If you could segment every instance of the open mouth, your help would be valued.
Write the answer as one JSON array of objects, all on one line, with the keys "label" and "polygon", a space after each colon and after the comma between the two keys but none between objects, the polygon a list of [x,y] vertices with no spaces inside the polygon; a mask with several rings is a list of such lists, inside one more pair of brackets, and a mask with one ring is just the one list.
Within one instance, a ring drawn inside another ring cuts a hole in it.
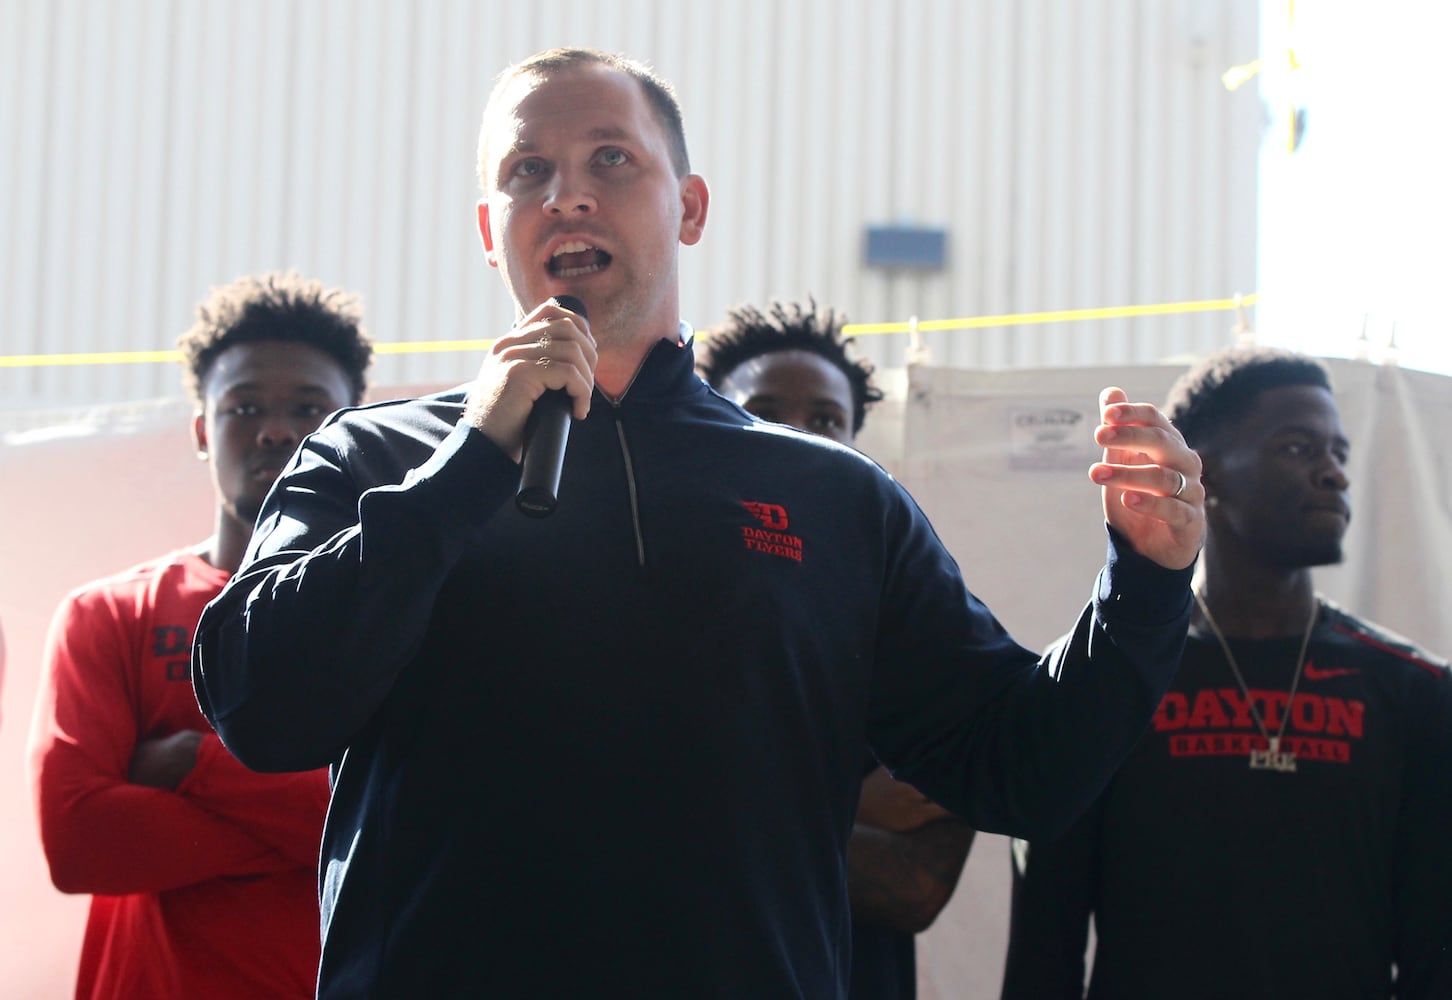
[{"label": "open mouth", "polygon": [[552,276],[562,278],[572,278],[599,272],[608,267],[611,261],[611,255],[581,240],[571,240],[560,245],[553,253],[547,265],[549,271]]}]

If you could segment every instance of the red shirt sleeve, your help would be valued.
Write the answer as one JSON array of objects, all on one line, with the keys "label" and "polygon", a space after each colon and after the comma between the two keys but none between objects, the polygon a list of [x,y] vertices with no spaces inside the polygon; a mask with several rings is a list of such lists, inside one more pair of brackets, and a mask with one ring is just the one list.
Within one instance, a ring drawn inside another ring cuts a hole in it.
[{"label": "red shirt sleeve", "polygon": [[207,733],[199,746],[196,765],[178,787],[177,793],[277,851],[301,867],[314,867],[318,862],[322,830],[330,796],[330,788],[327,769],[295,773],[267,774],[251,771],[234,758],[214,733]]},{"label": "red shirt sleeve", "polygon": [[139,739],[169,734],[147,729],[155,724],[140,697],[139,665],[146,641],[141,589],[92,586],[68,596],[56,613],[46,644],[42,678],[30,739],[29,760],[42,842],[54,884],[63,892],[118,894],[163,891],[222,876],[273,872],[295,867],[295,861],[257,835],[175,792],[130,784],[127,778],[131,757]]}]

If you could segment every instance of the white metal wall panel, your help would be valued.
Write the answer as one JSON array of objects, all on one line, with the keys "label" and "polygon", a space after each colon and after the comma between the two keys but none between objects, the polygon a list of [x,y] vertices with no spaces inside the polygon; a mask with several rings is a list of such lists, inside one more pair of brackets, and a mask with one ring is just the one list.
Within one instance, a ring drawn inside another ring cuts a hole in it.
[{"label": "white metal wall panel", "polygon": [[[664,0],[543,0],[531,5],[449,0],[0,0],[0,136],[0,355],[168,349],[208,287],[246,272],[287,266],[362,293],[369,326],[382,342],[492,336],[513,318],[502,285],[483,261],[474,226],[476,121],[496,70],[552,43],[622,50],[651,62],[680,89],[694,164],[714,192],[705,242],[682,252],[686,318],[705,327],[738,302],[813,294],[864,323],[1227,297],[1253,282],[1260,104],[1250,90],[1229,94],[1217,82],[1222,69],[1256,55],[1256,0],[901,0],[744,0],[724,5]],[[1216,314],[933,333],[926,338],[937,362],[980,367],[1137,362],[1220,345],[1233,318]],[[0,412],[178,394],[174,366],[152,364],[0,368]],[[887,273],[862,266],[865,225],[901,222],[947,228],[949,267],[935,273]],[[380,357],[373,379],[400,385],[464,380],[477,359],[452,352]],[[864,337],[862,350],[882,365],[904,362],[905,337]]]}]

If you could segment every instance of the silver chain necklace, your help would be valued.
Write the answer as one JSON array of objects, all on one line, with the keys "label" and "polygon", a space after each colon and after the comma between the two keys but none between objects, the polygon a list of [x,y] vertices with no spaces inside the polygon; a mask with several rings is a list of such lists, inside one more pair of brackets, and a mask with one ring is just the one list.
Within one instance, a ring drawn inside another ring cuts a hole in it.
[{"label": "silver chain necklace", "polygon": [[1253,770],[1272,770],[1283,773],[1296,772],[1297,766],[1294,753],[1290,751],[1282,752],[1280,747],[1287,728],[1297,687],[1302,674],[1311,635],[1320,612],[1320,599],[1315,598],[1302,641],[1278,733],[1272,738],[1256,705],[1225,637],[1212,615],[1200,591],[1191,590],[1196,602],[1206,622],[1219,643],[1228,664],[1246,700],[1253,718],[1268,747],[1263,750],[1251,749],[1249,767]]}]

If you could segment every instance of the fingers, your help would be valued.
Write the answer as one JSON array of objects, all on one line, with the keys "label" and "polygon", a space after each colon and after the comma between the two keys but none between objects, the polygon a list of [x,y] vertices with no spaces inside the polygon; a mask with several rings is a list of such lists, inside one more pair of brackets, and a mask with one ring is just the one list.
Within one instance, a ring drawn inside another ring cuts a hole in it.
[{"label": "fingers", "polygon": [[[1099,400],[1101,415],[1101,430],[1106,426],[1110,426],[1110,407],[1128,402],[1127,394],[1120,387],[1108,387],[1101,391]],[[1129,464],[1132,457],[1131,453],[1118,449],[1111,449],[1106,445],[1103,461],[1107,463],[1122,464]],[[1104,444],[1095,434],[1097,443]],[[1115,413],[1121,412],[1116,408]]]},{"label": "fingers", "polygon": [[564,390],[571,396],[573,417],[584,420],[589,411],[598,353],[586,319],[548,300],[531,311],[511,331],[495,340],[469,392],[464,418],[518,461],[522,451],[524,426],[536,400],[550,390]]},{"label": "fingers", "polygon": [[1095,432],[1095,442],[1105,449],[1104,460],[1091,468],[1091,478],[1099,484],[1133,492],[1143,497],[1156,497],[1188,504],[1203,500],[1203,489],[1200,484],[1201,464],[1198,454],[1187,446],[1178,431],[1152,404],[1112,401],[1102,408],[1102,422]]},{"label": "fingers", "polygon": [[1204,493],[1197,469],[1193,472],[1183,463],[1178,467],[1165,464],[1131,465],[1116,465],[1101,463],[1091,468],[1090,478],[1100,485],[1126,493],[1120,500],[1129,507],[1141,508],[1148,502],[1158,502],[1159,513],[1168,519],[1176,504],[1186,508],[1203,503]]},{"label": "fingers", "polygon": [[1107,406],[1114,403],[1127,402],[1128,398],[1127,394],[1122,388],[1115,386],[1109,386],[1100,391],[1100,403],[1101,411]]},{"label": "fingers", "polygon": [[572,398],[574,416],[581,420],[588,414],[593,383],[593,374],[598,358],[597,348],[584,320],[553,305],[542,307],[543,312],[495,342],[492,353],[504,370],[504,378],[513,382],[515,390],[523,393],[531,402],[548,390],[565,389]]},{"label": "fingers", "polygon": [[1090,478],[1104,488],[1104,509],[1107,520],[1133,543],[1137,550],[1168,567],[1179,568],[1192,562],[1204,537],[1204,490],[1200,480],[1202,469],[1200,458],[1170,421],[1153,404],[1130,402],[1123,390],[1111,386],[1100,394],[1101,422],[1095,431],[1095,442],[1104,449],[1103,460],[1090,467]]}]

